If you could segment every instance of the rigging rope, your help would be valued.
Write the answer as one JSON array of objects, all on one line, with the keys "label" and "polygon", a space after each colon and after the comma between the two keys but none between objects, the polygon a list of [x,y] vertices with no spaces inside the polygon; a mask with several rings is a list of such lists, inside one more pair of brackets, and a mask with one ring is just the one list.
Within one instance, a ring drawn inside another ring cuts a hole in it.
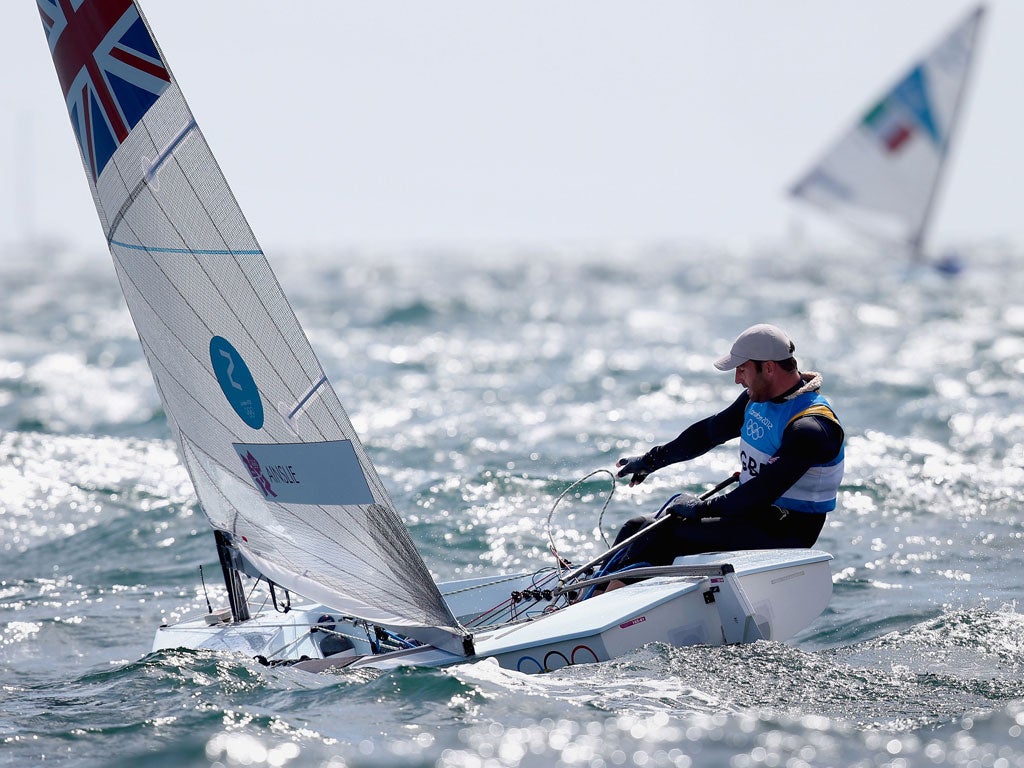
[{"label": "rigging rope", "polygon": [[546,525],[546,531],[549,543],[549,548],[556,560],[556,564],[560,573],[568,568],[568,564],[558,553],[551,530],[552,520],[559,503],[575,488],[597,474],[607,474],[611,481],[611,487],[607,497],[601,509],[597,525],[598,530],[607,547],[609,543],[602,529],[603,516],[614,494],[616,485],[615,476],[609,469],[599,469],[591,472],[568,486],[556,499],[548,515]]}]

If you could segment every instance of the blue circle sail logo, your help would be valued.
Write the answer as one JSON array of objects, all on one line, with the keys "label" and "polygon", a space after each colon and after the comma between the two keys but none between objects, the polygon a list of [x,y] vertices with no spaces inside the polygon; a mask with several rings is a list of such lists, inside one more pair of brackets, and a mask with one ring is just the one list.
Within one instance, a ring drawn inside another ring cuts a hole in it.
[{"label": "blue circle sail logo", "polygon": [[212,366],[225,397],[239,417],[252,429],[260,429],[264,422],[264,414],[260,394],[248,367],[236,349],[226,339],[215,335],[210,341],[210,355]]}]

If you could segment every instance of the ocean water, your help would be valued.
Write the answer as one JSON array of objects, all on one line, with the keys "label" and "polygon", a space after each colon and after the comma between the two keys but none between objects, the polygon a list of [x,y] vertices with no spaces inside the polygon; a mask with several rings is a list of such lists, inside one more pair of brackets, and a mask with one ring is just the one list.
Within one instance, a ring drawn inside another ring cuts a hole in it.
[{"label": "ocean water", "polygon": [[621,523],[680,489],[699,492],[734,471],[734,445],[658,473],[635,490],[619,484],[602,515],[611,484],[596,475],[552,512],[552,504],[571,482],[661,441],[731,401],[739,390],[710,364],[746,325],[776,322],[792,334],[803,370],[819,370],[846,426],[848,467],[840,501],[817,545],[833,553],[834,596],[826,612],[793,640],[718,648],[650,646],[614,661],[526,677],[484,662],[450,668],[314,675],[198,651],[148,652],[158,624],[205,608],[199,565],[214,603],[223,599],[212,536],[175,454],[156,394],[106,254],[9,250],[0,261],[0,766],[584,766],[591,767],[1024,766],[1024,587],[1024,252],[991,243],[966,249],[967,269],[956,279],[857,251],[722,250],[675,246],[471,251],[269,253],[272,264],[432,572],[441,579],[548,565],[547,526],[561,551],[579,562]]}]

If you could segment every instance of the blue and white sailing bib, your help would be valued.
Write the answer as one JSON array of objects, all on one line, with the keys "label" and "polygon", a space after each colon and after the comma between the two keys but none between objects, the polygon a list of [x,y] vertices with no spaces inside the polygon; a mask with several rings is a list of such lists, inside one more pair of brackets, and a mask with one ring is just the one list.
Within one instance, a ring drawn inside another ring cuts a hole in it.
[{"label": "blue and white sailing bib", "polygon": [[[740,455],[741,468],[740,483],[745,482],[758,475],[761,470],[777,453],[781,445],[783,431],[794,419],[804,415],[819,415],[839,423],[826,398],[816,392],[808,392],[790,400],[781,403],[769,402],[748,402],[741,432]],[[831,462],[813,466],[774,503],[781,507],[802,512],[827,513],[835,508],[838,489],[844,473],[844,447]]]}]

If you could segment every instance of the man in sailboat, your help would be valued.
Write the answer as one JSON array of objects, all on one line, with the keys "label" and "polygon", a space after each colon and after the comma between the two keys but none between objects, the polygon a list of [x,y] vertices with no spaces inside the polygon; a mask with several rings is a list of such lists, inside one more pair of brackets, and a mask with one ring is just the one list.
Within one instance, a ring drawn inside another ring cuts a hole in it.
[{"label": "man in sailboat", "polygon": [[[733,438],[740,437],[740,484],[734,492],[703,500],[689,496],[677,498],[663,511],[673,519],[660,524],[651,535],[641,537],[624,551],[615,566],[641,563],[664,566],[680,555],[740,549],[806,548],[814,545],[825,521],[826,513],[834,509],[844,469],[844,431],[829,401],[819,392],[823,380],[819,373],[801,373],[793,356],[795,345],[779,327],[758,323],[739,334],[729,353],[714,363],[722,371],[735,370],[735,382],[745,388],[738,398],[724,410],[692,425],[673,440],[640,456],[620,459],[618,477],[631,476],[630,487],[644,481],[650,473],[674,463],[690,460]],[[619,530],[617,544],[653,522],[649,516],[631,519]]]}]

